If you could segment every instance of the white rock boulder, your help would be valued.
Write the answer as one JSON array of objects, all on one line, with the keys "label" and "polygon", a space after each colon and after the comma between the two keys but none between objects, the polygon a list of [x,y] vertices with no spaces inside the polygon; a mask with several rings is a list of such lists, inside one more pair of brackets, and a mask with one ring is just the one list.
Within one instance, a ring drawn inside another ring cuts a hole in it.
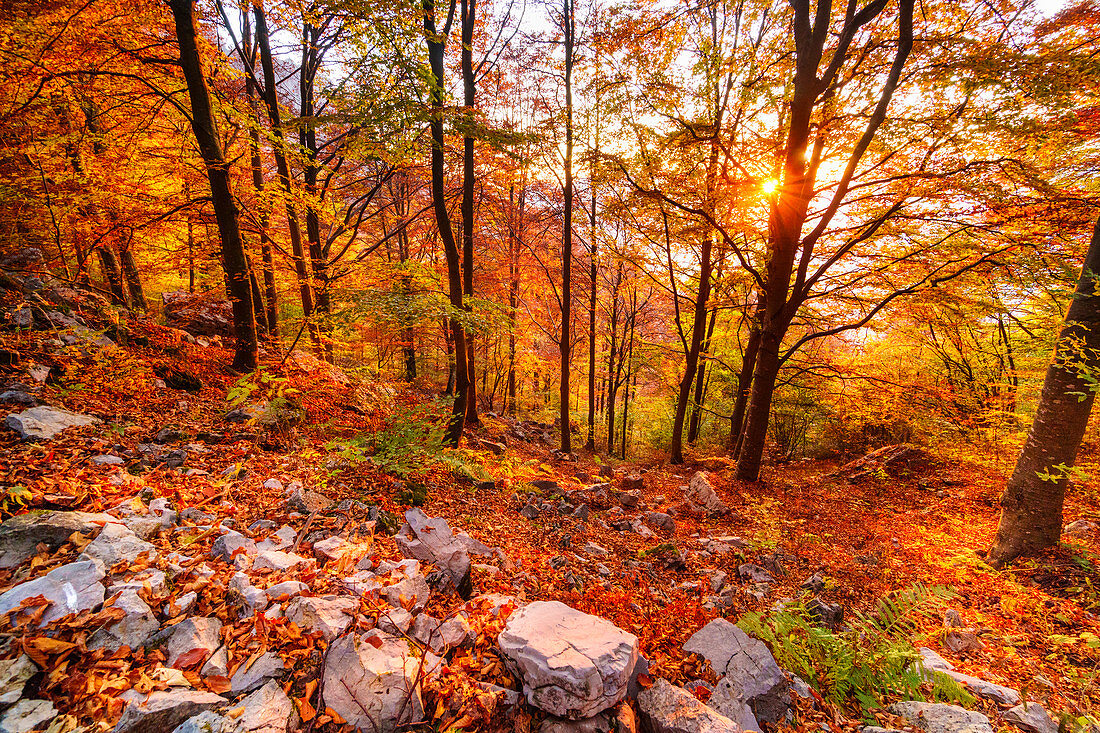
[{"label": "white rock boulder", "polygon": [[528,605],[513,613],[498,638],[499,645],[509,665],[522,680],[524,693],[529,703],[556,716],[575,720],[594,716],[619,702],[624,696],[639,654],[637,637],[617,627],[607,620],[578,611],[558,601],[540,601]]}]

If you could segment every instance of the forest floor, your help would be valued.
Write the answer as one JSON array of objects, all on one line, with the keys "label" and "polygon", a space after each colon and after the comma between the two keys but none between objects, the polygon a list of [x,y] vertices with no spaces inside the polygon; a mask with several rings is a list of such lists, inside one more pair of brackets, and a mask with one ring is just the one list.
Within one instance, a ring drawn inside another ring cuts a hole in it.
[{"label": "forest floor", "polygon": [[[837,461],[808,461],[768,466],[757,483],[738,483],[722,457],[699,458],[694,466],[669,466],[656,461],[613,461],[615,487],[630,473],[642,474],[642,509],[662,512],[678,503],[693,472],[708,466],[715,489],[732,511],[719,517],[675,516],[675,530],[645,534],[610,529],[611,513],[596,508],[586,522],[546,511],[531,521],[518,514],[532,479],[556,480],[566,490],[583,488],[576,475],[599,482],[600,461],[580,452],[575,462],[555,459],[552,445],[509,437],[511,422],[488,417],[469,436],[509,443],[502,457],[488,450],[462,450],[460,463],[496,480],[491,490],[454,477],[454,461],[413,468],[400,480],[368,461],[348,461],[347,441],[384,427],[423,397],[400,386],[349,385],[317,360],[293,358],[267,368],[287,378],[269,389],[295,388],[306,418],[297,426],[266,428],[226,423],[227,395],[241,377],[227,370],[230,352],[180,342],[169,330],[146,325],[147,346],[102,350],[45,343],[50,333],[6,334],[3,345],[20,353],[22,361],[52,366],[54,377],[36,390],[39,401],[98,416],[104,424],[68,430],[49,443],[20,443],[9,430],[0,439],[0,485],[12,501],[14,486],[29,489],[27,508],[104,511],[148,488],[181,510],[192,505],[246,527],[259,518],[302,525],[304,517],[291,515],[283,494],[261,488],[266,479],[296,480],[336,501],[350,498],[402,513],[412,485],[424,485],[423,509],[504,553],[508,560],[476,567],[473,578],[477,592],[511,594],[523,601],[555,599],[608,619],[638,636],[652,674],[680,683],[706,675],[696,658],[681,651],[684,640],[720,611],[708,606],[711,579],[722,570],[737,588],[720,614],[735,620],[746,611],[767,611],[784,599],[800,597],[800,585],[817,572],[829,579],[820,597],[852,613],[872,611],[878,599],[916,584],[950,587],[955,592],[920,619],[911,641],[934,648],[962,671],[1015,688],[1056,712],[1078,717],[1100,710],[1100,531],[1093,527],[1044,556],[997,572],[982,563],[978,551],[988,546],[996,526],[999,496],[1012,460],[971,450],[938,455],[934,449],[908,467],[850,482],[833,476]],[[141,669],[159,662],[155,653],[125,659],[84,650],[81,626],[74,623],[51,646],[26,627],[7,629],[7,649],[29,650],[49,671],[42,689],[81,722],[113,723],[122,707],[112,700],[127,687],[157,686]],[[316,641],[281,627],[246,641],[254,623],[236,620],[224,601],[209,597],[206,608],[236,625],[228,637],[242,639],[237,664],[267,643],[292,662],[292,678],[285,687],[294,700],[315,703]],[[175,469],[92,465],[91,456],[130,455],[167,426],[180,429],[186,443],[201,445],[186,456],[190,477]],[[954,654],[945,647],[942,616],[950,608],[979,633],[984,649]],[[1065,520],[1100,519],[1100,485],[1086,481],[1070,493]],[[859,722],[850,709],[820,704],[798,724],[805,731],[827,721],[834,729],[856,730]],[[202,377],[202,390],[192,393],[154,386],[167,366]],[[738,578],[738,566],[745,563],[768,563],[776,580],[761,594]],[[35,559],[33,575],[74,558],[80,546],[69,545]],[[737,536],[728,554],[699,553],[709,538]],[[152,541],[163,552],[181,548],[179,537],[162,536]],[[683,562],[662,563],[670,544],[680,549]],[[0,571],[0,591],[15,581],[15,571]],[[585,552],[587,542],[608,549],[606,557]],[[207,536],[189,538],[196,548],[210,544]],[[7,382],[28,382],[15,368]],[[379,542],[378,553],[397,553]]]}]

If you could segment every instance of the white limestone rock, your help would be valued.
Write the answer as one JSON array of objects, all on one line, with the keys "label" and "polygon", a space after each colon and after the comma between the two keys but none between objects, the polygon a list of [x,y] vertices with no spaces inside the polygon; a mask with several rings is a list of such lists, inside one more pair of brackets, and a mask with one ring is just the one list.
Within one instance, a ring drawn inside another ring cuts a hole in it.
[{"label": "white limestone rock", "polygon": [[509,665],[521,677],[528,702],[558,717],[576,719],[591,717],[619,702],[624,696],[639,653],[637,637],[620,629],[607,620],[578,611],[558,601],[539,602],[528,605],[513,613],[498,638],[498,643]]}]

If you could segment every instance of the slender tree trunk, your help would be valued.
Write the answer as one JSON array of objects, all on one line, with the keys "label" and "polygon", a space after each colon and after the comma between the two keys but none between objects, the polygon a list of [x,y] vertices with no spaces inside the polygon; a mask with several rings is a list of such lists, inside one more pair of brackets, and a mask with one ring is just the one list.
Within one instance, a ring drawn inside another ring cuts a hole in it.
[{"label": "slender tree trunk", "polygon": [[737,395],[731,418],[730,447],[734,458],[738,458],[743,444],[745,415],[749,398],[751,394],[751,385],[760,343],[761,323],[764,313],[763,294],[759,294],[757,304],[751,322],[749,336],[742,357],[742,364],[737,377]]},{"label": "slender tree trunk", "polygon": [[315,349],[319,353],[323,353],[319,329],[313,319],[316,304],[310,269],[303,243],[297,210],[293,202],[294,193],[292,180],[286,155],[286,145],[278,102],[277,84],[263,4],[258,0],[253,5],[256,28],[256,41],[259,49],[264,79],[264,99],[272,129],[273,141],[272,147],[279,179],[286,196],[286,213],[292,248],[292,256],[299,285],[304,317],[309,320],[308,330]]},{"label": "slender tree trunk", "polygon": [[1073,299],[1068,309],[1052,362],[1047,370],[1035,418],[1001,501],[1002,512],[998,529],[986,559],[993,567],[1001,567],[1021,555],[1031,555],[1056,545],[1061,537],[1064,499],[1077,452],[1086,429],[1095,397],[1095,376],[1100,365],[1100,302],[1098,298],[1097,278],[1100,271],[1100,222],[1098,218]]},{"label": "slender tree trunk", "polygon": [[[472,135],[466,134],[463,139],[464,149],[463,159],[462,224],[463,291],[466,300],[466,310],[471,312],[473,294],[474,206],[475,178],[474,139]],[[473,36],[476,14],[477,0],[461,0],[461,69],[464,94],[464,112],[467,117],[467,129],[472,129],[475,119],[475,72],[473,66]],[[466,423],[478,425],[474,340],[471,334],[466,333],[468,381],[468,393],[466,397]]]},{"label": "slender tree trunk", "polygon": [[[195,292],[195,257],[194,255],[195,243],[190,205],[186,210],[187,242],[187,251],[189,278],[188,292],[192,294]],[[191,202],[190,183],[188,179],[184,178],[183,187],[183,192],[185,200]]]},{"label": "slender tree trunk", "polygon": [[[263,265],[265,316],[267,333],[271,339],[278,339],[278,296],[274,270],[273,246],[268,231],[270,212],[267,202],[263,200],[264,184],[259,132],[260,112],[258,99],[260,94],[254,75],[250,73],[246,75],[246,90],[249,106],[255,123],[250,130],[249,140],[251,177],[258,201],[258,219],[261,254]],[[255,47],[252,42],[251,25],[248,14],[244,13],[243,22],[244,48],[255,66]]]},{"label": "slender tree trunk", "polygon": [[508,337],[509,354],[507,382],[506,413],[514,416],[516,412],[516,323],[518,304],[519,277],[518,256],[521,243],[524,209],[525,191],[521,191],[517,209],[514,184],[509,188],[509,211],[512,221],[509,233],[509,331]]},{"label": "slender tree trunk", "polygon": [[572,79],[575,23],[573,0],[564,0],[563,15],[563,29],[565,52],[565,110],[566,114],[565,149],[565,174],[562,255],[562,290],[560,360],[560,411],[561,433],[560,451],[571,454],[570,408],[569,397],[570,386],[571,312],[572,217],[574,200],[574,186],[572,166],[573,154],[573,120]]},{"label": "slender tree trunk", "polygon": [[702,243],[699,288],[696,299],[691,336],[684,373],[679,386],[672,436],[670,463],[680,464],[684,462],[682,446],[685,417],[706,329],[711,275],[711,256],[712,240],[709,233]]},{"label": "slender tree trunk", "polygon": [[248,267],[239,228],[238,213],[230,184],[229,168],[221,148],[210,104],[210,97],[197,44],[199,32],[194,14],[194,0],[170,0],[179,45],[181,66],[190,97],[192,127],[207,170],[212,202],[222,243],[221,250],[223,267],[232,297],[232,305],[237,343],[233,367],[239,370],[255,370],[258,365],[258,344],[253,304],[250,291]]},{"label": "slender tree trunk", "polygon": [[[430,124],[432,143],[431,157],[432,195],[437,227],[443,244],[447,266],[450,304],[456,314],[463,311],[463,287],[460,257],[446,205],[443,114],[445,36],[436,31],[434,0],[423,0],[424,17],[423,21],[431,71],[430,90],[431,115]],[[454,345],[455,369],[454,400],[452,414],[445,441],[448,446],[457,447],[460,443],[466,417],[466,400],[470,387],[464,327],[459,320],[450,319],[451,332]]]},{"label": "slender tree trunk", "polygon": [[608,432],[607,446],[609,455],[613,455],[616,436],[615,431],[616,395],[619,384],[619,373],[622,368],[622,355],[618,355],[618,365],[616,369],[616,352],[622,350],[617,344],[618,311],[619,307],[619,293],[622,279],[623,265],[620,260],[617,268],[616,277],[612,288],[611,299],[610,328],[610,345],[608,359],[608,373],[607,408]]},{"label": "slender tree trunk", "polygon": [[[594,185],[594,175],[590,175],[590,208],[589,248],[590,252],[589,272],[590,280],[589,307],[589,352],[588,375],[588,430],[586,449],[590,452],[595,452],[596,392],[596,325],[598,278],[597,262],[598,258],[598,247],[596,235],[597,200]],[[592,166],[593,172],[595,168],[594,162]],[[597,156],[599,150],[597,143]]]},{"label": "slender tree trunk", "polygon": [[701,419],[701,415],[706,393],[706,356],[709,351],[716,323],[717,309],[712,308],[709,322],[699,358],[698,372],[695,379],[695,390],[688,430],[688,443],[694,446],[698,437]]},{"label": "slender tree trunk", "polygon": [[268,327],[264,305],[263,297],[254,267],[252,265],[251,258],[246,255],[246,261],[248,265],[249,281],[256,323],[259,330],[264,333],[268,333]]}]

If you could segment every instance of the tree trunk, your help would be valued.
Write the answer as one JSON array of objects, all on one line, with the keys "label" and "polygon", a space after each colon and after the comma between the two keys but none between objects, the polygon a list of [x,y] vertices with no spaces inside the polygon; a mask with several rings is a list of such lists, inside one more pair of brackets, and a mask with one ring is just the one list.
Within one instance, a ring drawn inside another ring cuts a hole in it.
[{"label": "tree trunk", "polygon": [[[474,155],[474,137],[467,132],[463,140],[464,147],[463,162],[463,185],[461,206],[462,224],[463,291],[467,312],[472,309],[473,286],[474,212],[475,164]],[[464,93],[464,112],[466,116],[467,131],[471,130],[474,124],[475,86],[475,72],[473,66],[473,35],[476,13],[477,0],[461,0],[461,71]],[[468,384],[468,392],[466,398],[466,423],[476,425],[479,421],[477,410],[476,379],[474,364],[474,338],[466,333]]]},{"label": "tree trunk", "polygon": [[[268,233],[270,212],[266,203],[263,199],[264,184],[259,132],[260,116],[258,101],[260,94],[254,75],[250,73],[246,77],[246,91],[249,105],[255,123],[250,130],[249,140],[251,176],[259,207],[258,215],[261,255],[263,265],[265,317],[267,332],[270,339],[278,339],[278,297],[274,271],[274,264],[272,243]],[[252,42],[250,17],[245,13],[243,19],[243,32],[245,49],[250,58],[255,59],[255,48]]]},{"label": "tree trunk", "polygon": [[180,60],[191,103],[191,123],[206,168],[211,190],[211,198],[222,243],[221,250],[223,266],[231,295],[235,334],[237,342],[233,367],[239,370],[255,370],[258,365],[258,346],[254,311],[249,282],[248,268],[239,228],[238,213],[230,185],[229,168],[221,148],[210,104],[210,97],[197,44],[199,32],[194,14],[194,0],[170,0],[180,51]]},{"label": "tree trunk", "polygon": [[128,305],[126,294],[123,283],[123,278],[117,257],[112,249],[105,245],[96,246],[96,251],[99,258],[102,272],[106,280],[114,302],[124,306]]},{"label": "tree trunk", "polygon": [[560,414],[561,432],[560,451],[567,454],[571,452],[570,412],[569,406],[571,333],[570,329],[572,237],[572,220],[574,189],[572,165],[573,151],[573,119],[572,80],[575,25],[573,11],[573,0],[564,0],[563,15],[563,28],[565,55],[565,105],[566,119],[565,142],[565,172],[562,254],[562,290],[560,360]]},{"label": "tree trunk", "polygon": [[698,372],[695,379],[695,391],[688,429],[688,445],[694,445],[698,438],[701,419],[701,415],[706,393],[706,356],[709,351],[716,323],[717,309],[713,308],[711,313],[706,335],[703,342],[699,359]]},{"label": "tree trunk", "polygon": [[682,464],[684,460],[682,450],[683,435],[686,413],[706,329],[711,275],[711,256],[712,240],[708,233],[702,244],[699,288],[696,299],[691,337],[683,376],[680,382],[672,434],[670,464]]},{"label": "tree trunk", "polygon": [[1031,555],[1056,545],[1061,537],[1063,503],[1076,455],[1087,426],[1095,396],[1096,373],[1100,363],[1100,303],[1097,299],[1097,275],[1100,271],[1100,222],[1098,218],[1072,302],[1068,309],[1052,362],[1047,370],[1035,419],[1001,500],[1002,512],[997,533],[986,559],[993,567],[1001,567],[1021,555]]},{"label": "tree trunk", "polygon": [[[431,117],[430,124],[432,143],[431,155],[432,195],[437,228],[443,244],[447,266],[450,303],[456,314],[463,310],[463,288],[460,257],[446,205],[443,114],[445,36],[436,31],[434,0],[423,0],[424,17],[423,21],[431,71],[430,88]],[[449,320],[454,346],[455,368],[454,399],[451,418],[445,440],[446,446],[459,447],[466,417],[466,400],[469,390],[469,377],[464,327],[460,321],[453,318]]]},{"label": "tree trunk", "polygon": [[758,296],[757,304],[751,323],[749,336],[742,357],[742,364],[737,378],[738,390],[731,419],[730,448],[735,459],[739,457],[743,443],[745,418],[746,409],[751,392],[752,379],[759,349],[761,330],[761,320],[763,316],[763,294]]},{"label": "tree trunk", "polygon": [[519,276],[518,257],[521,242],[524,213],[525,191],[521,191],[517,211],[514,184],[509,190],[509,212],[512,219],[509,235],[509,330],[508,338],[509,346],[509,355],[505,412],[513,416],[516,414],[516,323],[518,304]]},{"label": "tree trunk", "polygon": [[309,321],[308,328],[315,350],[319,353],[323,353],[319,331],[316,324],[312,319],[316,306],[310,264],[306,257],[296,208],[293,202],[293,186],[286,154],[286,144],[281,123],[281,114],[278,104],[277,85],[265,14],[262,3],[258,1],[252,6],[256,22],[256,40],[259,48],[264,79],[264,99],[272,129],[273,141],[273,153],[280,182],[286,195],[286,213],[292,248],[292,255],[299,285],[304,317]]},{"label": "tree trunk", "polygon": [[130,297],[130,301],[133,307],[143,312],[148,312],[148,305],[144,292],[139,269],[132,253],[130,246],[128,244],[120,249],[120,261],[121,267]]}]

